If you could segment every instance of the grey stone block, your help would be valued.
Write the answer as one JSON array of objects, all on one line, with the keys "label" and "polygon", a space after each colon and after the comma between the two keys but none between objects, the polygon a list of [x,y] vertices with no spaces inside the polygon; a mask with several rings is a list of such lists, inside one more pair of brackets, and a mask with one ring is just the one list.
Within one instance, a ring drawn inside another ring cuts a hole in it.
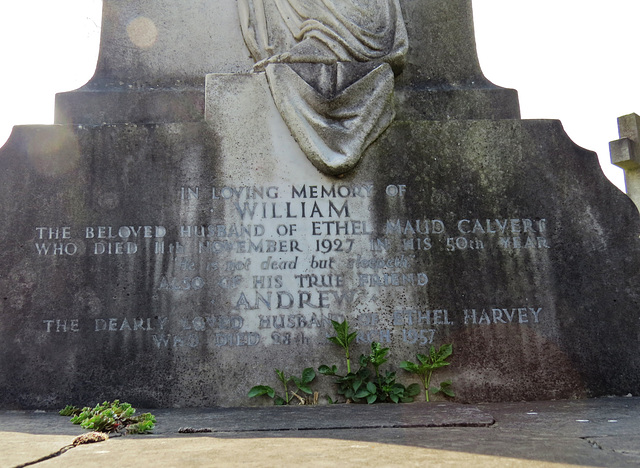
[{"label": "grey stone block", "polygon": [[88,87],[67,93],[56,94],[55,124],[64,124],[100,125],[104,123],[160,123],[183,122],[196,122],[204,120],[204,91],[202,86],[181,86],[170,88],[135,90],[120,87],[92,88]]},{"label": "grey stone block", "polygon": [[613,141],[609,143],[612,164],[627,170],[639,169],[640,165],[640,155],[637,154],[637,150],[638,144],[629,138],[623,138],[618,140]]},{"label": "grey stone block", "polygon": [[[186,6],[174,0],[150,1],[104,0],[100,52],[96,72],[90,82],[78,90],[57,94],[55,123],[63,124],[72,123],[94,125],[104,123],[144,122],[153,123],[188,122],[201,120],[203,77],[209,73],[241,73],[250,71],[253,63],[244,43],[240,29],[236,2],[232,0],[199,0]],[[516,91],[495,86],[483,76],[477,57],[470,0],[400,0],[407,25],[409,48],[405,70],[397,79],[397,110],[400,119],[422,119],[431,120],[520,118]],[[133,38],[135,30],[150,45],[136,45]]]},{"label": "grey stone block", "polygon": [[[278,167],[279,153],[238,153],[230,161],[225,149],[234,142],[208,124],[18,127],[0,154],[2,215],[0,225],[4,246],[0,259],[6,272],[0,279],[0,406],[5,407],[56,407],[69,403],[83,404],[116,397],[149,407],[247,405],[247,389],[258,383],[276,386],[274,367],[293,373],[324,363],[342,365],[340,353],[327,343],[328,317],[348,317],[361,334],[351,354],[366,353],[372,339],[392,348],[390,366],[441,343],[454,343],[453,363],[440,377],[453,379],[459,402],[560,398],[640,391],[637,345],[638,217],[632,203],[603,178],[595,154],[580,149],[567,138],[558,121],[507,121],[397,122],[366,153],[359,167],[339,180],[318,174],[307,160]],[[253,187],[257,176],[272,199],[255,197],[256,211],[248,220],[255,198],[239,199],[247,233],[235,239],[240,222],[236,197],[241,187]],[[349,216],[325,214],[329,202],[344,210],[342,195],[356,186],[370,186],[371,200],[349,198]],[[316,390],[336,396],[332,381],[318,379]],[[337,235],[323,232],[337,222],[346,222]],[[302,216],[302,205],[325,212]],[[324,239],[330,239],[333,251],[325,253]],[[413,378],[400,371],[399,378],[407,384]]]}]

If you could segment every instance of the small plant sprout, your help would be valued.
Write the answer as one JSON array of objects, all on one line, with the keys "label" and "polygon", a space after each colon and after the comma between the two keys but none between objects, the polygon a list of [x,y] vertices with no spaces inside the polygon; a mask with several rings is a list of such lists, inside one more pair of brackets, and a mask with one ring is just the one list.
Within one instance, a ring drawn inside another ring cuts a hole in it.
[{"label": "small plant sprout", "polygon": [[[388,371],[382,374],[379,367],[387,362],[388,348],[382,348],[378,342],[372,342],[370,355],[361,355],[359,359],[359,368],[355,373],[349,372],[344,376],[337,374],[338,370],[336,364],[331,367],[324,365],[320,366],[318,370],[321,374],[335,377],[338,388],[338,394],[342,395],[348,402],[358,403],[364,400],[369,404],[384,402],[404,403],[413,401],[414,397],[420,393],[420,388],[418,384],[413,384],[408,387],[396,382],[396,373]],[[343,332],[348,335],[348,325],[340,324]],[[370,363],[373,367],[375,373],[373,376],[368,367]],[[334,401],[329,398],[330,403]]]},{"label": "small plant sprout", "polygon": [[329,337],[328,339],[329,341],[342,347],[345,351],[346,360],[347,368],[347,374],[351,373],[350,357],[349,352],[349,346],[357,336],[357,332],[350,332],[349,322],[345,319],[343,322],[331,321],[333,327],[336,333],[336,337]]},{"label": "small plant sprout", "polygon": [[275,369],[277,375],[284,388],[285,397],[284,402],[280,401],[282,397],[278,397],[277,402],[275,398],[274,401],[277,405],[287,404],[288,405],[291,401],[289,396],[288,387],[288,383],[292,380],[291,377],[287,378],[284,373],[285,372]]},{"label": "small plant sprout", "polygon": [[389,360],[386,357],[389,351],[389,348],[382,348],[379,342],[371,342],[371,352],[369,356],[369,359],[373,366],[375,371],[376,378],[380,382],[379,367]]},{"label": "small plant sprout", "polygon": [[441,382],[439,387],[430,387],[432,375],[435,370],[450,365],[446,360],[452,353],[452,344],[444,344],[437,350],[431,345],[428,355],[418,354],[416,356],[418,360],[418,364],[408,361],[401,362],[400,367],[409,372],[419,375],[425,391],[425,400],[429,403],[429,391],[435,394],[440,392],[449,397],[456,396],[452,389],[452,382],[449,380]]},{"label": "small plant sprout", "polygon": [[[309,385],[316,377],[315,371],[311,368],[307,368],[303,370],[301,377],[293,376],[287,377],[283,371],[275,369],[276,374],[284,389],[284,398],[276,394],[275,390],[271,387],[266,385],[258,385],[251,388],[248,394],[250,398],[266,395],[274,400],[274,404],[279,406],[284,405],[289,405],[295,396],[301,404],[307,404],[307,399],[300,395],[295,391],[291,389],[289,385],[292,381],[297,390],[306,394],[310,395],[314,394]],[[318,400],[314,397],[314,401]]]},{"label": "small plant sprout", "polygon": [[97,405],[93,408],[87,407],[81,409],[74,406],[67,406],[58,413],[62,416],[73,416],[70,421],[74,424],[79,424],[82,428],[93,431],[109,433],[116,432],[127,434],[143,434],[151,432],[156,422],[155,418],[151,413],[146,413],[136,416],[135,414],[136,410],[129,403],[122,403],[118,400],[111,402],[106,401]]}]

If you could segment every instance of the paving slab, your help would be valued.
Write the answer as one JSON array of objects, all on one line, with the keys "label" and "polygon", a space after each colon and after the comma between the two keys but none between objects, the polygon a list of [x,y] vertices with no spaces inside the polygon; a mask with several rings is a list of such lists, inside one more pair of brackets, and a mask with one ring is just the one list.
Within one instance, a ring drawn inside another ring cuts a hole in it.
[{"label": "paving slab", "polygon": [[[459,466],[463,465],[531,467],[548,466],[634,467],[640,466],[640,398],[603,398],[591,400],[483,404],[474,406],[446,404],[367,405],[342,405],[323,407],[285,407],[210,409],[170,409],[152,410],[159,422],[152,435],[117,437],[105,442],[77,447],[60,456],[35,465],[43,467],[128,466],[185,467],[216,466],[265,466],[303,464],[307,466],[325,466],[367,464],[375,466]],[[0,468],[13,467],[55,451],[72,441],[82,430],[52,412],[4,411],[0,413]],[[180,427],[209,428],[214,432],[198,434],[178,434]]]},{"label": "paving slab", "polygon": [[[259,408],[233,409],[182,410],[181,416],[185,424],[190,422],[189,427],[210,428],[212,432],[248,432],[271,431],[394,428],[427,427],[482,427],[492,425],[495,421],[491,415],[473,406],[466,405],[444,404],[433,405],[422,403],[409,405],[396,405],[392,404],[370,405],[291,406]],[[158,429],[165,433],[177,432],[176,420],[168,417],[169,424]],[[161,410],[154,413],[160,419],[171,414],[173,410]]]}]

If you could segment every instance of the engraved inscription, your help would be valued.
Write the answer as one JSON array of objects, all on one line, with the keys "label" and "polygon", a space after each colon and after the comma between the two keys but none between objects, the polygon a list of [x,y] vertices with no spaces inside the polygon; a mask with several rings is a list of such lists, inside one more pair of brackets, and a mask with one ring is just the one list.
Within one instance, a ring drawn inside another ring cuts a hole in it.
[{"label": "engraved inscription", "polygon": [[141,312],[141,316],[120,316],[84,318],[43,318],[43,332],[51,337],[75,333],[131,333],[151,341],[155,350],[194,349],[203,347],[237,349],[259,346],[301,346],[322,344],[332,331],[331,320],[349,319],[359,329],[358,342],[404,343],[426,347],[438,340],[438,334],[454,327],[477,327],[538,326],[546,316],[544,309],[514,296],[512,305],[425,307],[421,298],[441,274],[429,258],[449,259],[497,253],[547,250],[553,247],[547,236],[549,221],[543,217],[475,216],[456,217],[454,213],[435,213],[418,218],[390,217],[382,222],[371,222],[369,206],[378,193],[394,204],[411,193],[407,184],[400,183],[379,187],[372,184],[299,184],[290,185],[181,187],[177,197],[186,211],[201,205],[212,214],[206,224],[188,223],[173,225],[106,222],[90,226],[35,226],[33,255],[42,259],[55,256],[108,258],[133,264],[150,261],[162,266],[153,279],[154,295],[172,307],[163,315]]}]

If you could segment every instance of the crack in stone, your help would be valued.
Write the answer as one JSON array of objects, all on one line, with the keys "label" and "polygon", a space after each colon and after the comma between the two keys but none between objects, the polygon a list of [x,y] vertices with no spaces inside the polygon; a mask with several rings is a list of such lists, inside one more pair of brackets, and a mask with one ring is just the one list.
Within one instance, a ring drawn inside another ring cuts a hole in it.
[{"label": "crack in stone", "polygon": [[593,448],[601,450],[606,450],[596,441],[588,437],[581,437],[581,439],[585,440],[588,444],[592,446]]}]

